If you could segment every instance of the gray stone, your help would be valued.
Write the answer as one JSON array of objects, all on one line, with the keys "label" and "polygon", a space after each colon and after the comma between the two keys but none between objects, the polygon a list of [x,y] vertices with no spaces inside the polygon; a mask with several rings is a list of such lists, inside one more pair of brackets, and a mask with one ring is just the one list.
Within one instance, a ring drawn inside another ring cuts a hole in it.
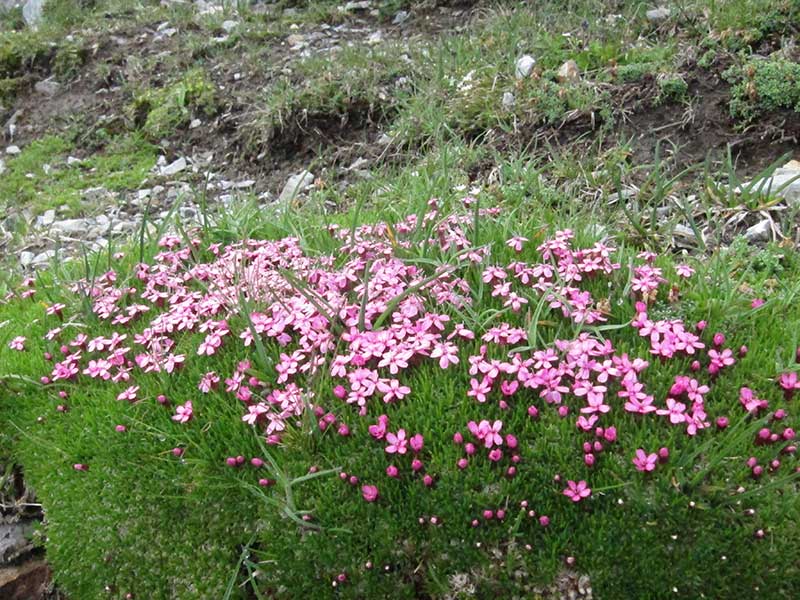
[{"label": "gray stone", "polygon": [[19,147],[15,145],[11,145],[6,148],[6,154],[11,155],[17,155],[21,153],[21,151]]},{"label": "gray stone", "polygon": [[224,20],[221,25],[222,29],[226,31],[227,33],[231,33],[237,27],[239,23],[237,21],[231,20]]},{"label": "gray stone", "polygon": [[180,172],[187,168],[187,163],[186,158],[182,157],[161,168],[161,175],[166,176],[170,176],[175,175]]},{"label": "gray stone", "polygon": [[56,94],[60,88],[60,84],[56,81],[51,79],[48,79],[37,82],[34,87],[35,91],[41,94],[48,96],[52,96]]},{"label": "gray stone", "polygon": [[91,220],[79,218],[77,219],[69,219],[53,222],[51,226],[51,231],[53,231],[68,234],[76,234],[87,231],[93,224]]},{"label": "gray stone", "polygon": [[56,213],[55,209],[47,209],[41,216],[37,218],[37,223],[42,227],[47,227],[52,225],[55,221],[56,217]]},{"label": "gray stone", "polygon": [[515,77],[518,79],[523,79],[529,77],[536,63],[535,59],[531,56],[526,54],[517,59],[515,67]]},{"label": "gray stone", "polygon": [[314,175],[310,172],[305,170],[290,177],[284,187],[278,199],[279,203],[289,202],[304,191],[314,183]]},{"label": "gray stone", "polygon": [[772,237],[772,224],[769,219],[765,219],[750,227],[745,231],[744,235],[747,240],[752,243],[767,241]]},{"label": "gray stone", "polygon": [[504,92],[502,99],[502,107],[506,110],[511,110],[515,105],[516,100],[514,94],[511,92]]},{"label": "gray stone", "polygon": [[392,21],[392,25],[399,25],[407,21],[410,17],[410,13],[404,10],[400,10],[395,15]]},{"label": "gray stone", "polygon": [[51,262],[56,255],[56,251],[51,249],[38,254],[35,256],[32,262],[32,266],[42,266],[47,264]]},{"label": "gray stone", "polygon": [[72,156],[68,156],[67,159],[67,165],[70,166],[82,163],[81,159]]},{"label": "gray stone", "polygon": [[561,83],[576,81],[580,79],[580,71],[577,64],[574,60],[568,60],[562,64],[557,73],[557,78]]},{"label": "gray stone", "polygon": [[5,172],[6,168],[4,160],[0,159],[0,175],[1,175]]},{"label": "gray stone", "polygon": [[379,29],[368,36],[367,43],[373,45],[379,44],[383,39],[383,34]]},{"label": "gray stone", "polygon": [[19,262],[22,267],[26,267],[30,266],[33,262],[35,258],[35,253],[28,251],[22,251],[19,256]]},{"label": "gray stone", "polygon": [[36,29],[41,22],[43,10],[46,0],[27,0],[23,6],[23,17],[29,27]]},{"label": "gray stone", "polygon": [[784,198],[792,207],[800,207],[800,170],[784,167],[776,170],[771,177],[766,178],[759,181],[745,183],[734,190],[738,193],[742,193],[746,188],[750,188],[752,193],[766,195],[771,194]]},{"label": "gray stone", "polygon": [[646,17],[649,21],[654,22],[661,22],[669,18],[671,14],[671,12],[669,8],[662,6],[646,11]]},{"label": "gray stone", "polygon": [[344,11],[347,12],[363,10],[369,10],[371,3],[369,0],[362,0],[360,1],[351,1],[346,3],[343,8]]}]

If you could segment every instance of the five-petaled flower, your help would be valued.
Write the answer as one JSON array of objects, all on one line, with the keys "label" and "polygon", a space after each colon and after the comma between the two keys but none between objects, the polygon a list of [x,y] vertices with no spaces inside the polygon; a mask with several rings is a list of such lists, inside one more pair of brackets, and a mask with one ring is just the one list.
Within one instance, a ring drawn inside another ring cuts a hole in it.
[{"label": "five-petaled flower", "polygon": [[574,502],[578,502],[585,498],[591,496],[592,491],[585,480],[581,480],[577,482],[568,479],[567,484],[567,488],[563,489],[563,494],[569,498]]}]

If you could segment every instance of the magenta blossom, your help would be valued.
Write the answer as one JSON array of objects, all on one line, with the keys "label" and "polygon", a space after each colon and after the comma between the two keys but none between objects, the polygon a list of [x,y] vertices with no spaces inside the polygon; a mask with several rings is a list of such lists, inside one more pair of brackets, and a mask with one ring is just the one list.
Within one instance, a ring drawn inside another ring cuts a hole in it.
[{"label": "magenta blossom", "polygon": [[193,415],[193,408],[192,401],[190,400],[181,405],[176,407],[176,414],[172,416],[172,420],[181,423],[185,423],[192,419]]},{"label": "magenta blossom", "polygon": [[379,496],[379,492],[377,487],[373,485],[363,485],[361,489],[362,495],[365,501],[370,502],[375,502]]},{"label": "magenta blossom", "polygon": [[637,470],[641,472],[649,472],[654,470],[659,458],[657,453],[646,454],[642,448],[636,450],[635,456],[632,461]]},{"label": "magenta blossom", "polygon": [[592,492],[585,480],[581,480],[576,483],[574,480],[567,480],[567,488],[563,490],[563,494],[569,498],[574,502],[578,502],[585,498],[590,497]]},{"label": "magenta blossom", "polygon": [[401,454],[406,454],[409,441],[406,437],[406,433],[404,429],[399,429],[396,434],[391,432],[386,434],[386,440],[389,444],[385,449],[386,452],[392,454],[396,453]]}]

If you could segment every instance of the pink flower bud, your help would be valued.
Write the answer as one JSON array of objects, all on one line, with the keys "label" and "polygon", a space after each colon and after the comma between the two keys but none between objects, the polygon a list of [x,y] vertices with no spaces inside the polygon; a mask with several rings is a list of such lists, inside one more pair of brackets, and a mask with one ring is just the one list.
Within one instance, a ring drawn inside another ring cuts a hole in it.
[{"label": "pink flower bud", "polygon": [[264,465],[264,461],[260,458],[258,457],[255,457],[251,458],[250,463],[253,467],[258,468],[262,467]]},{"label": "pink flower bud", "polygon": [[258,480],[258,485],[262,487],[268,487],[274,484],[274,481],[270,479],[266,478],[262,478]]},{"label": "pink flower bud", "polygon": [[659,462],[663,464],[664,463],[669,459],[669,449],[665,447],[661,447],[658,451]]},{"label": "pink flower bud", "polygon": [[474,455],[476,451],[476,449],[473,443],[469,442],[467,442],[464,446],[465,451],[467,455]]},{"label": "pink flower bud", "polygon": [[236,457],[236,461],[237,465],[241,465],[245,463],[245,457],[241,455],[239,455]]},{"label": "pink flower bud", "polygon": [[427,474],[423,477],[423,483],[426,487],[430,487],[433,485],[434,481],[432,476]]},{"label": "pink flower bud", "polygon": [[235,457],[227,457],[226,460],[226,464],[230,467],[235,467],[237,466],[237,462]]},{"label": "pink flower bud", "polygon": [[372,485],[363,485],[361,489],[364,500],[368,502],[374,502],[378,499],[379,495],[378,488]]},{"label": "pink flower bud", "polygon": [[333,388],[333,393],[336,397],[340,399],[344,399],[346,397],[347,393],[346,389],[341,385],[338,385]]},{"label": "pink flower bud", "polygon": [[88,465],[80,463],[75,463],[74,465],[73,463],[73,468],[78,471],[88,471],[89,469]]},{"label": "pink flower bud", "polygon": [[604,438],[607,442],[612,443],[616,441],[617,437],[617,431],[615,427],[611,426],[606,429],[603,435]]},{"label": "pink flower bud", "polygon": [[595,462],[595,458],[594,454],[589,453],[584,455],[584,461],[586,465],[590,467],[594,466]]},{"label": "pink flower bud", "polygon": [[601,453],[604,449],[603,445],[600,441],[596,441],[592,444],[592,448],[595,453]]},{"label": "pink flower bud", "polygon": [[530,417],[534,419],[538,419],[539,413],[538,408],[532,405],[528,407],[527,412],[529,416]]},{"label": "pink flower bud", "polygon": [[739,348],[738,353],[739,358],[743,358],[748,354],[749,350],[747,346],[743,345]]},{"label": "pink flower bud", "polygon": [[701,369],[701,365],[699,361],[698,360],[694,360],[690,365],[690,370],[694,372],[696,372],[700,370]]},{"label": "pink flower bud", "polygon": [[758,461],[756,457],[752,456],[751,457],[750,456],[746,462],[747,466],[752,469],[754,467],[758,464]]},{"label": "pink flower bud", "polygon": [[774,420],[778,420],[779,421],[785,418],[787,413],[784,409],[777,409],[773,415]]},{"label": "pink flower bud", "polygon": [[124,432],[127,430],[126,426],[119,424],[115,426],[115,430],[118,432]]},{"label": "pink flower bud", "polygon": [[508,478],[514,478],[516,475],[517,471],[516,467],[512,466],[509,466],[506,471],[506,474]]},{"label": "pink flower bud", "polygon": [[163,395],[158,395],[156,399],[159,404],[164,405],[168,404],[168,400],[166,396],[162,394]]},{"label": "pink flower bud", "polygon": [[695,327],[698,332],[701,332],[705,330],[707,326],[707,322],[704,320],[700,320],[702,321],[697,322]]},{"label": "pink flower bud", "polygon": [[339,473],[339,476],[341,480],[346,482],[349,476],[348,475],[346,472],[343,471]]},{"label": "pink flower bud", "polygon": [[560,405],[558,408],[558,415],[562,418],[566,418],[569,414],[569,407],[565,405]]},{"label": "pink flower bud", "polygon": [[713,339],[713,344],[717,347],[721,347],[725,342],[725,338],[724,334],[718,332],[714,334]]},{"label": "pink flower bud", "polygon": [[582,448],[583,446],[583,452],[586,453],[590,453],[592,450],[592,444],[589,442],[584,442]]},{"label": "pink flower bud", "polygon": [[483,511],[483,518],[486,520],[491,520],[494,516],[494,512],[491,510],[487,509]]},{"label": "pink flower bud", "polygon": [[542,527],[548,527],[550,523],[550,520],[548,516],[544,515],[543,515],[539,517],[539,522]]},{"label": "pink flower bud", "polygon": [[505,517],[505,510],[501,509],[498,509],[496,512],[496,517],[500,520],[504,519]]},{"label": "pink flower bud", "polygon": [[350,432],[349,428],[345,423],[341,423],[338,428],[337,432],[340,436],[344,436],[345,437],[350,435]]},{"label": "pink flower bud", "polygon": [[416,458],[412,460],[411,466],[413,471],[416,472],[420,471],[423,467],[423,462]]},{"label": "pink flower bud", "polygon": [[421,434],[417,433],[409,439],[409,444],[414,452],[418,452],[422,450],[424,443],[424,439]]},{"label": "pink flower bud", "polygon": [[752,472],[753,477],[756,478],[760,478],[763,473],[763,469],[760,465],[756,465],[758,466],[753,467]]},{"label": "pink flower bud", "polygon": [[506,444],[510,449],[514,449],[518,446],[518,442],[517,438],[513,435],[508,433],[505,437]]},{"label": "pink flower bud", "polygon": [[180,457],[183,455],[184,451],[182,448],[176,447],[172,449],[172,454],[176,457]]},{"label": "pink flower bud", "polygon": [[63,399],[67,399],[68,398],[68,394],[66,391],[62,390],[58,392],[58,394],[59,398]]},{"label": "pink flower bud", "polygon": [[457,467],[462,470],[466,468],[468,466],[468,462],[467,459],[462,457],[457,462]]},{"label": "pink flower bud", "polygon": [[498,462],[502,457],[502,451],[498,448],[494,448],[489,452],[488,457],[489,459],[494,462]]},{"label": "pink flower bud", "polygon": [[453,442],[458,445],[462,444],[463,442],[463,436],[460,432],[456,432],[453,436]]},{"label": "pink flower bud", "polygon": [[521,459],[520,455],[516,454],[513,454],[511,458],[512,463],[517,464],[521,461]]},{"label": "pink flower bud", "polygon": [[791,428],[787,428],[782,431],[781,437],[786,441],[794,440],[796,436],[796,435],[795,431]]},{"label": "pink flower bud", "polygon": [[352,475],[349,477],[349,481],[350,485],[355,486],[359,483],[359,479],[357,476],[353,475]]}]

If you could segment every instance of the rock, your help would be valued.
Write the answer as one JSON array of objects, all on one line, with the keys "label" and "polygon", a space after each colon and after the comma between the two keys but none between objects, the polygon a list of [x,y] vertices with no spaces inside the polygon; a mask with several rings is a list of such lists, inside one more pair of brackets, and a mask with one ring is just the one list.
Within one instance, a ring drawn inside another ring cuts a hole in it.
[{"label": "rock", "polygon": [[237,189],[246,189],[251,187],[255,184],[255,180],[244,180],[235,183],[234,186]]},{"label": "rock", "polygon": [[182,157],[161,168],[160,174],[164,176],[172,176],[186,169],[188,165],[186,159]]},{"label": "rock", "polygon": [[200,119],[194,118],[190,123],[189,128],[191,129],[195,129],[199,127],[202,123]]},{"label": "rock", "polygon": [[68,166],[79,164],[83,161],[80,161],[82,160],[72,156],[68,156],[66,161]]},{"label": "rock", "polygon": [[38,27],[42,19],[43,8],[46,0],[27,0],[23,6],[23,17],[28,26],[34,29]]},{"label": "rock", "polygon": [[289,202],[303,192],[314,183],[314,175],[310,172],[305,170],[290,177],[289,177],[278,199],[279,203]]},{"label": "rock", "polygon": [[379,44],[383,39],[383,33],[379,30],[374,32],[369,36],[367,40],[367,44],[374,45]]},{"label": "rock", "polygon": [[669,8],[662,6],[646,11],[646,17],[649,21],[657,23],[665,20],[669,18],[671,14],[671,10]]},{"label": "rock", "polygon": [[576,81],[580,79],[580,71],[577,64],[574,60],[568,60],[562,64],[557,73],[558,80],[563,83]]},{"label": "rock", "polygon": [[392,25],[400,25],[405,22],[410,18],[410,12],[403,10],[399,10],[395,15],[392,21]]},{"label": "rock", "polygon": [[800,206],[800,162],[792,160],[782,167],[775,170],[772,176],[759,180],[747,182],[733,190],[737,193],[742,193],[745,189],[750,188],[750,193],[766,195],[771,194],[784,198],[789,205],[796,208]]},{"label": "rock", "polygon": [[30,266],[33,262],[35,258],[35,253],[28,251],[22,251],[19,256],[19,260],[20,264],[23,268]]},{"label": "rock", "polygon": [[745,231],[744,235],[747,240],[752,243],[767,241],[772,238],[772,224],[769,219],[765,219],[750,227]]},{"label": "rock", "polygon": [[60,88],[60,84],[54,80],[50,79],[48,79],[37,82],[34,86],[35,91],[46,96],[53,96],[58,92]]},{"label": "rock", "polygon": [[68,234],[76,234],[87,231],[92,225],[92,221],[88,219],[76,218],[78,219],[69,219],[53,222],[51,226],[51,231]]},{"label": "rock", "polygon": [[0,159],[0,175],[2,175],[5,171],[6,169],[4,160]]},{"label": "rock", "polygon": [[368,0],[364,0],[360,1],[353,1],[347,2],[344,6],[342,10],[345,12],[368,10],[370,8],[371,2]]},{"label": "rock", "polygon": [[232,20],[224,20],[221,25],[222,29],[227,33],[231,33],[238,26],[239,22]]},{"label": "rock", "polygon": [[6,154],[11,155],[17,155],[21,153],[21,151],[19,147],[15,145],[11,145],[6,148]]},{"label": "rock", "polygon": [[47,209],[41,216],[37,218],[37,224],[41,227],[48,227],[52,225],[55,221],[56,217],[56,213],[55,209]]},{"label": "rock", "polygon": [[300,49],[306,45],[305,36],[302,34],[292,34],[287,37],[286,43],[293,49]]},{"label": "rock", "polygon": [[384,146],[386,146],[392,143],[393,139],[392,137],[385,133],[378,138],[377,143],[378,144]]},{"label": "rock", "polygon": [[31,550],[33,546],[29,538],[33,530],[33,522],[16,522],[14,523],[0,523],[0,565],[7,564],[25,555]]},{"label": "rock", "polygon": [[7,600],[42,600],[46,597],[50,576],[49,566],[42,560],[35,560],[20,565],[0,569],[0,598]]},{"label": "rock", "polygon": [[502,99],[502,107],[506,110],[510,110],[514,107],[516,102],[514,94],[510,92],[504,92]]},{"label": "rock", "polygon": [[518,79],[523,79],[529,77],[536,63],[535,59],[531,56],[526,54],[517,59],[515,67],[515,77]]},{"label": "rock", "polygon": [[46,265],[51,262],[56,255],[56,251],[51,249],[38,254],[34,258],[31,264],[33,266],[42,266]]}]

